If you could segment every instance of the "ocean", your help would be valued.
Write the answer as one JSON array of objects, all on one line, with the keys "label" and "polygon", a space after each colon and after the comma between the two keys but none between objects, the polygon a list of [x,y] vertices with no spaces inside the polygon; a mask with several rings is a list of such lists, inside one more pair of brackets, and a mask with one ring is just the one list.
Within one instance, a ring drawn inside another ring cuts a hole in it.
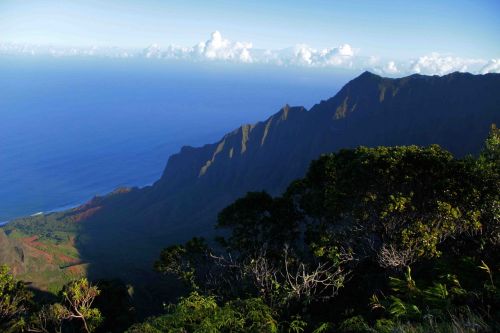
[{"label": "ocean", "polygon": [[160,177],[169,156],[185,145],[197,146],[216,141],[227,132],[243,124],[266,119],[286,104],[310,107],[321,100],[331,97],[355,74],[321,69],[300,69],[215,63],[189,63],[147,59],[121,59],[25,56],[13,57],[1,56],[0,61],[0,221],[7,221],[17,217],[74,207],[98,195],[102,195],[122,186],[143,186],[151,184]]}]

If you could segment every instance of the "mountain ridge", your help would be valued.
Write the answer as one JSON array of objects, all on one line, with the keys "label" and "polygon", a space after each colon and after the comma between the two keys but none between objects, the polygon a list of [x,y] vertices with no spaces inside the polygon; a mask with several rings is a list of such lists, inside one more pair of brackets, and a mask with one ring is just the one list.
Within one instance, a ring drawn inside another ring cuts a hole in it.
[{"label": "mountain ridge", "polygon": [[151,186],[117,192],[93,200],[87,205],[70,211],[50,214],[42,217],[31,217],[12,222],[4,228],[9,234],[21,229],[27,237],[42,232],[48,236],[68,231],[66,238],[75,236],[75,245],[81,258],[89,264],[87,275],[97,277],[119,277],[131,281],[133,274],[150,274],[152,263],[162,248],[172,243],[178,243],[197,235],[212,235],[217,212],[247,192],[265,190],[274,195],[280,194],[290,182],[304,175],[311,160],[318,158],[321,154],[364,145],[369,146],[422,145],[439,144],[458,156],[479,152],[492,123],[500,123],[500,74],[475,75],[463,73],[454,73],[444,76],[414,75],[397,79],[384,78],[367,71],[349,82],[334,96],[315,105],[309,111],[302,107],[286,105],[273,115],[258,123],[243,125],[228,133],[216,142],[198,147],[183,146],[179,153],[170,156],[160,179]]},{"label": "mountain ridge", "polygon": [[[425,84],[430,84],[437,89],[444,84],[454,81],[461,81],[479,77],[490,78],[498,78],[499,74],[486,74],[481,76],[457,72],[442,76],[428,76],[416,74],[398,79],[391,79],[382,77],[367,71],[349,82],[333,97],[314,105],[309,111],[302,107],[292,107],[285,105],[281,110],[264,121],[253,124],[246,124],[225,135],[217,142],[197,148],[191,147],[183,147],[179,153],[171,156],[159,181],[155,183],[153,187],[163,187],[170,183],[177,187],[176,182],[172,178],[187,180],[178,174],[184,174],[183,170],[191,170],[191,180],[207,176],[212,172],[216,174],[216,164],[224,163],[221,158],[238,160],[236,153],[252,155],[268,141],[273,141],[273,132],[278,131],[281,139],[285,136],[283,132],[292,132],[298,135],[300,131],[307,131],[307,125],[318,132],[323,131],[323,135],[318,134],[321,138],[316,138],[317,145],[321,144],[320,140],[337,131],[346,132],[346,127],[342,122],[349,118],[348,122],[355,123],[361,117],[366,117],[366,113],[373,115],[385,111],[390,107],[404,108],[397,97],[401,94],[409,94],[406,87],[412,83]],[[454,154],[461,155],[478,150],[482,142],[478,139],[474,143],[474,148],[462,149],[452,146],[448,147]],[[300,128],[292,128],[289,123],[279,130],[275,129],[280,121],[287,121],[289,111],[296,122],[300,122]],[[427,144],[434,143],[420,137],[420,140],[405,140],[404,144]],[[339,149],[343,144],[331,144],[325,149],[318,150]],[[371,144],[367,140],[350,138],[358,144]],[[315,156],[319,153],[313,147],[309,147]],[[332,119],[339,122],[324,124]],[[314,136],[310,128],[307,134]],[[485,137],[487,131],[487,125],[483,132]],[[345,146],[354,146],[346,141]],[[181,160],[186,157],[186,164]],[[423,101],[426,95],[421,95]],[[341,143],[343,138],[337,138]],[[493,104],[498,103],[498,98]]]}]

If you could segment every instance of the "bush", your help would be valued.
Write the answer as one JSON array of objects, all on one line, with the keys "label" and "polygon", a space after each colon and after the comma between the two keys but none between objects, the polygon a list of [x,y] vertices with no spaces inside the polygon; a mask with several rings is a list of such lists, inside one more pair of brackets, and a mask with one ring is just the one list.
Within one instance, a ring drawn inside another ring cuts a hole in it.
[{"label": "bush", "polygon": [[377,320],[374,327],[376,332],[381,333],[392,333],[395,327],[395,323],[392,320],[388,319],[381,319]]},{"label": "bush", "polygon": [[343,333],[372,333],[374,332],[366,322],[362,316],[358,315],[347,319],[342,322],[339,327],[339,331]]}]

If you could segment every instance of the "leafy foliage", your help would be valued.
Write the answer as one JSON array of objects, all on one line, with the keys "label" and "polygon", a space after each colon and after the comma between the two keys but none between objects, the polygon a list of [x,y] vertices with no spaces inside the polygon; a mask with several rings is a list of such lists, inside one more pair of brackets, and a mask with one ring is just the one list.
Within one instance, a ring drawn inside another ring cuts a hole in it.
[{"label": "leafy foliage", "polygon": [[27,290],[24,283],[16,280],[10,272],[8,267],[3,264],[0,268],[0,331],[7,332],[14,332],[25,327],[25,318],[31,305],[32,293]]},{"label": "leafy foliage", "polygon": [[181,299],[177,305],[170,306],[168,309],[168,314],[147,320],[145,323],[135,325],[128,330],[129,333],[150,332],[190,332],[197,333],[205,332],[209,333],[214,332],[253,332],[257,333],[272,332],[277,332],[277,324],[273,317],[272,310],[259,299],[235,300],[219,306],[214,298],[209,296],[203,296],[193,291],[188,297]]},{"label": "leafy foliage", "polygon": [[85,331],[90,332],[94,331],[97,326],[101,323],[103,319],[100,312],[97,308],[93,308],[92,304],[97,296],[100,294],[100,290],[96,286],[92,286],[86,278],[81,279],[73,282],[66,286],[62,293],[66,302],[69,315],[68,318],[81,320]]},{"label": "leafy foliage", "polygon": [[436,145],[424,148],[415,146],[397,147],[357,148],[323,156],[312,164],[305,178],[293,182],[282,196],[274,198],[264,192],[249,193],[220,212],[217,226],[224,230],[224,236],[217,239],[217,246],[212,246],[200,239],[166,249],[155,266],[158,271],[176,276],[187,282],[193,290],[230,302],[238,298],[261,299],[276,312],[279,330],[294,332],[335,329],[347,332],[389,332],[410,322],[405,329],[418,328],[420,324],[442,329],[450,328],[464,318],[472,318],[482,331],[498,325],[499,313],[491,310],[499,307],[496,276],[497,264],[494,268],[484,263],[498,263],[500,214],[499,205],[500,177],[498,160],[499,131],[494,127],[482,153],[478,158],[468,157],[457,159]]},{"label": "leafy foliage", "polygon": [[33,313],[30,319],[27,331],[48,333],[53,332],[68,332],[81,331],[89,333],[94,332],[103,320],[103,318],[99,309],[92,307],[95,298],[99,295],[100,291],[97,287],[92,285],[87,279],[84,278],[67,284],[61,293],[62,303],[56,303],[43,305],[39,311]]}]

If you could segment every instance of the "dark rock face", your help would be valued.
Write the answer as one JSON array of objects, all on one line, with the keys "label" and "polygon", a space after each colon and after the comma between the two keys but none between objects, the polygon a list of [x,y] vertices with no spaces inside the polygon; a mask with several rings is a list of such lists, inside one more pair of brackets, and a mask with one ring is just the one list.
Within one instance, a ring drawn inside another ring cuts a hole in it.
[{"label": "dark rock face", "polygon": [[323,153],[356,146],[401,145],[415,144],[420,145],[439,144],[458,156],[478,153],[492,123],[500,123],[500,74],[475,75],[463,73],[453,73],[442,77],[415,75],[398,79],[388,79],[366,72],[344,86],[337,95],[316,105],[309,112],[301,107],[285,107],[265,121],[252,125],[245,125],[226,135],[219,142],[198,148],[186,147],[170,158],[162,177],[152,188],[153,198],[176,196],[186,191],[194,195],[212,193],[233,198],[250,190],[266,190],[275,194],[283,191],[290,182],[304,174],[310,161]]},{"label": "dark rock face", "polygon": [[[179,153],[170,157],[161,179],[150,187],[119,192],[94,200],[87,208],[91,209],[98,203],[100,208],[91,214],[84,214],[85,207],[81,207],[82,218],[78,222],[81,227],[77,241],[82,258],[91,264],[91,271],[101,277],[121,273],[129,280],[131,271],[150,272],[152,263],[162,248],[172,243],[179,243],[194,236],[212,233],[218,211],[249,191],[262,190],[277,194],[285,190],[290,182],[304,175],[310,162],[321,154],[358,146],[401,145],[421,145],[438,144],[459,156],[479,153],[492,123],[500,124],[500,74],[473,75],[462,73],[453,73],[442,77],[414,75],[398,79],[385,78],[366,72],[345,85],[335,96],[316,105],[308,111],[301,107],[286,106],[265,121],[250,125],[245,125],[224,136],[220,141],[197,148],[183,147]],[[71,214],[60,213],[55,219],[70,222]],[[37,223],[39,218],[34,217],[22,223]]]}]

